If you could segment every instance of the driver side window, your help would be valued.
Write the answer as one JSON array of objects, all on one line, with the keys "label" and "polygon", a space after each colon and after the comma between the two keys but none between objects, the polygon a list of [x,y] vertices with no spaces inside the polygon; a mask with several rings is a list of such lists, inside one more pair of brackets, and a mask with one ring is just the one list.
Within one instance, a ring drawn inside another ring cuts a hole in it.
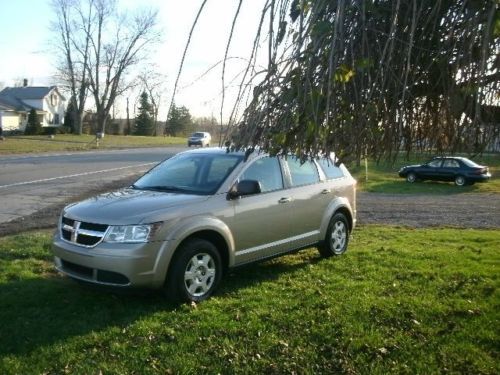
[{"label": "driver side window", "polygon": [[440,160],[434,160],[428,163],[429,166],[432,167],[436,168],[441,166],[442,160],[438,159]]},{"label": "driver side window", "polygon": [[280,164],[277,157],[265,157],[255,161],[253,164],[248,167],[240,177],[239,180],[258,180],[261,186],[261,192],[263,193],[271,191],[283,189],[283,181]]}]

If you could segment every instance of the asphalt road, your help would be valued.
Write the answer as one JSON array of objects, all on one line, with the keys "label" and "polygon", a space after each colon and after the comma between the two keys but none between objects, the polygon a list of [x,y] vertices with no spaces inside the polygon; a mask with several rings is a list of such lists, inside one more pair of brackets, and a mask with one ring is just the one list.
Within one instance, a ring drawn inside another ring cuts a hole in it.
[{"label": "asphalt road", "polygon": [[181,147],[163,147],[161,148],[151,148],[87,152],[8,156],[0,156],[0,223],[5,222],[31,214],[48,206],[68,200],[84,191],[92,190],[116,180],[143,173],[159,162],[185,149]]}]

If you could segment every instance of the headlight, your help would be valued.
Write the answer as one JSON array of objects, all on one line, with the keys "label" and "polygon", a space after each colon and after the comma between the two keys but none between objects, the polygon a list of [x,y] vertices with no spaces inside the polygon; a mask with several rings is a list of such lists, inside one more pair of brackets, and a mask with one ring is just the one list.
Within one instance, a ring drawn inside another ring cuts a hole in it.
[{"label": "headlight", "polygon": [[142,225],[120,226],[110,226],[106,235],[103,242],[112,243],[138,243],[147,242],[153,233],[156,227],[155,223],[150,225]]}]

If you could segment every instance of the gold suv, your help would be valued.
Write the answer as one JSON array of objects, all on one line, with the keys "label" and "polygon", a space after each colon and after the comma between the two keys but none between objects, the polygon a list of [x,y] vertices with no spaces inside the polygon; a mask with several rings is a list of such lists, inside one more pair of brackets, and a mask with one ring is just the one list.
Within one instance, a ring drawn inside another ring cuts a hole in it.
[{"label": "gold suv", "polygon": [[170,298],[185,301],[200,301],[209,297],[216,289],[224,272],[229,268],[277,256],[300,249],[316,245],[323,256],[341,255],[346,251],[350,234],[356,224],[355,181],[343,164],[337,166],[330,157],[302,162],[293,157],[274,157],[261,153],[228,152],[224,149],[212,148],[183,152],[157,165],[128,188],[91,198],[64,208],[53,243],[56,268],[72,278],[91,283],[118,287],[143,286],[164,289]]}]

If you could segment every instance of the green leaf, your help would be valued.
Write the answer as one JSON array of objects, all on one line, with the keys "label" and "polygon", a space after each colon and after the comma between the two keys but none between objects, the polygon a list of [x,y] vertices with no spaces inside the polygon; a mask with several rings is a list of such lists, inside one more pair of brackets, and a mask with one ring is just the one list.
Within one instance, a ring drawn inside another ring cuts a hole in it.
[{"label": "green leaf", "polygon": [[344,64],[341,64],[337,69],[334,75],[334,80],[338,82],[346,83],[350,81],[350,79],[354,77],[355,75],[355,71],[351,68]]}]

